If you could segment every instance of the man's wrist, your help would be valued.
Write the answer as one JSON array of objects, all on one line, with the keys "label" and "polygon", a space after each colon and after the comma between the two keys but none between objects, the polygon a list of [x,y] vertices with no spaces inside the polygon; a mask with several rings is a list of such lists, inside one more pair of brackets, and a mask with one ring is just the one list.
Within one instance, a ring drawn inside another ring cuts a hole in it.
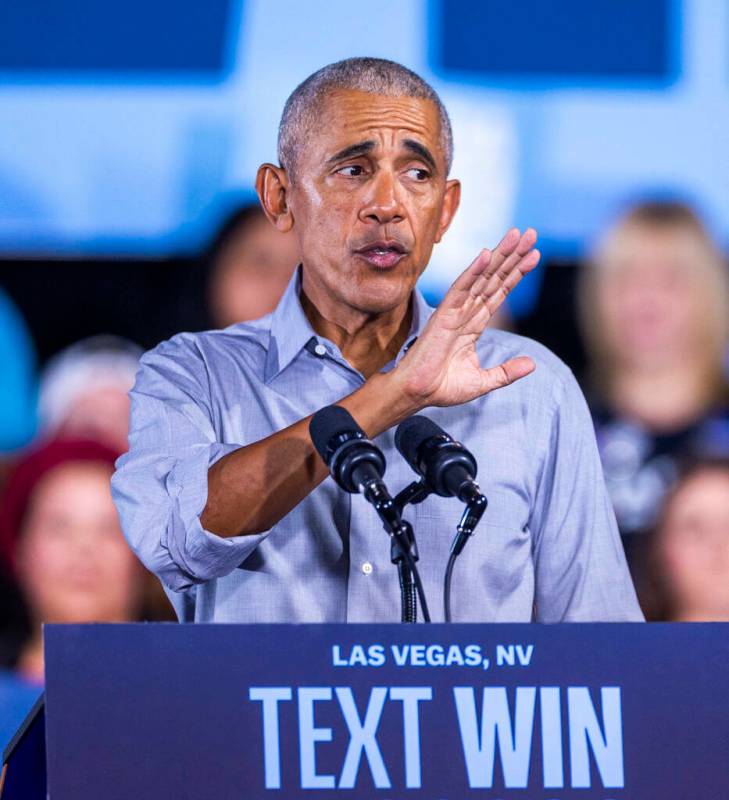
[{"label": "man's wrist", "polygon": [[339,403],[347,408],[360,425],[370,437],[376,436],[414,414],[422,410],[422,406],[415,402],[404,390],[396,369],[386,373],[377,373],[368,379],[361,388]]}]

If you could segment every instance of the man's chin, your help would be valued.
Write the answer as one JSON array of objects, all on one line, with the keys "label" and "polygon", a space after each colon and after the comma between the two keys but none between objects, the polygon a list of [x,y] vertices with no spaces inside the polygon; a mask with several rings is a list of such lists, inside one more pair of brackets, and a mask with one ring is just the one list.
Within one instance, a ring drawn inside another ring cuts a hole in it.
[{"label": "man's chin", "polygon": [[350,305],[370,314],[379,314],[391,311],[407,302],[415,286],[416,279],[392,273],[382,273],[363,276],[347,290],[347,298]]}]

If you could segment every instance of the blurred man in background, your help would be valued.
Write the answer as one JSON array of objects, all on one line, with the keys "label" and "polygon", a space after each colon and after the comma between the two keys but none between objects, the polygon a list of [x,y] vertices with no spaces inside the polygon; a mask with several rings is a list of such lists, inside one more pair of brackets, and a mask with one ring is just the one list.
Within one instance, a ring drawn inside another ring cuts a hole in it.
[{"label": "blurred man in background", "polygon": [[129,402],[128,393],[132,387],[142,350],[134,343],[116,336],[98,335],[73,344],[52,358],[42,372],[39,399],[39,426],[42,439],[60,437],[83,438],[99,441],[120,452],[126,452],[129,420]]}]

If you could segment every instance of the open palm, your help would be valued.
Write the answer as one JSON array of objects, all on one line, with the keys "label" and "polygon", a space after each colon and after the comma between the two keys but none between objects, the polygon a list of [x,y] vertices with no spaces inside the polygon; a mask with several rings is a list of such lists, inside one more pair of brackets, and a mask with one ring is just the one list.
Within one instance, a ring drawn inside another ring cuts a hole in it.
[{"label": "open palm", "polygon": [[423,332],[401,363],[406,392],[425,406],[449,406],[469,401],[492,390],[509,384],[533,371],[535,363],[528,357],[517,357],[490,369],[481,368],[476,351],[476,343],[500,305],[525,274],[535,268],[541,255],[534,247],[537,235],[531,227],[522,234],[515,228],[509,231],[494,250],[483,250],[473,262],[452,285],[438,308],[431,317]]}]

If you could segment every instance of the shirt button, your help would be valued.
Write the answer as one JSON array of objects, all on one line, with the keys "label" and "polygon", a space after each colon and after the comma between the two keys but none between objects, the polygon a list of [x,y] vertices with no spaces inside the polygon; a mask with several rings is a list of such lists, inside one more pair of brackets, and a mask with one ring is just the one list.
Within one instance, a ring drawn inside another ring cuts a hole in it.
[{"label": "shirt button", "polygon": [[367,561],[362,564],[362,572],[366,575],[370,575],[373,571],[373,565],[369,562]]},{"label": "shirt button", "polygon": [[319,343],[314,347],[314,352],[319,356],[324,356],[327,352],[326,348],[323,344]]}]

